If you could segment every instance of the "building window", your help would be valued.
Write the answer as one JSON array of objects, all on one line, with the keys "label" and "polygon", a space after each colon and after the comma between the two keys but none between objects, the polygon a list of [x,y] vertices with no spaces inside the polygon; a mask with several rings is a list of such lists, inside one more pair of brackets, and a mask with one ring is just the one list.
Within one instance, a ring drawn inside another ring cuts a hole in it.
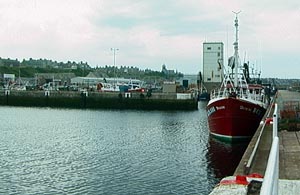
[{"label": "building window", "polygon": [[211,47],[207,47],[207,50],[211,50]]},{"label": "building window", "polygon": [[217,56],[220,57],[220,52],[219,53],[218,51]]},{"label": "building window", "polygon": [[219,50],[222,48],[218,47],[218,51]]},{"label": "building window", "polygon": [[211,78],[207,78],[207,81],[211,81]]}]

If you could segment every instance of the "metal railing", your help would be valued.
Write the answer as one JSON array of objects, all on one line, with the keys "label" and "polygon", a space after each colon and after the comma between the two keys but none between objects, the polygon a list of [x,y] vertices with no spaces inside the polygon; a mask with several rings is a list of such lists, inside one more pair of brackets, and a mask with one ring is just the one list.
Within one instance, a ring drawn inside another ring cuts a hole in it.
[{"label": "metal railing", "polygon": [[212,90],[210,96],[211,94],[211,99],[225,97],[229,96],[232,92],[235,92],[238,97],[247,99],[251,99],[255,101],[263,101],[262,96],[259,92],[258,94],[254,91],[252,91],[251,93],[249,89],[245,90],[236,90],[232,88],[228,88],[224,87],[223,88]]},{"label": "metal railing", "polygon": [[273,116],[273,138],[271,150],[269,156],[266,170],[260,193],[262,195],[276,195],[278,194],[278,190],[279,170],[279,139],[277,135],[278,127],[278,117],[277,104],[275,104],[275,108]]},{"label": "metal railing", "polygon": [[[264,121],[263,125],[262,123],[261,132],[260,130],[259,135],[255,144],[252,152],[246,165],[245,164],[244,172],[245,174],[249,174],[249,172],[251,168],[253,161],[258,149],[258,147],[260,143],[262,135],[264,132],[265,127],[266,123],[266,121]],[[270,108],[269,108],[267,113],[266,115],[267,117],[270,116],[270,113],[272,109]]]}]

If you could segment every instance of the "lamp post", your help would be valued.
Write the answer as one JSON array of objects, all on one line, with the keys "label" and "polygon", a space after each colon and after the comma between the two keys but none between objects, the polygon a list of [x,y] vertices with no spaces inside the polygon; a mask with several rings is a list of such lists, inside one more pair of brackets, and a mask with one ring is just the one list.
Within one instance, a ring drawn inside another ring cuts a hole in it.
[{"label": "lamp post", "polygon": [[116,51],[120,51],[119,50],[118,48],[111,48],[111,51],[113,51],[113,58],[114,72],[114,83],[115,81],[114,85],[116,84],[115,80],[116,78],[116,66],[115,68],[116,62]]},{"label": "lamp post", "polygon": [[118,48],[110,48],[110,49],[114,54],[114,75],[115,73],[114,77],[116,77],[116,66],[115,68],[116,64],[116,51],[120,51],[119,50]]}]

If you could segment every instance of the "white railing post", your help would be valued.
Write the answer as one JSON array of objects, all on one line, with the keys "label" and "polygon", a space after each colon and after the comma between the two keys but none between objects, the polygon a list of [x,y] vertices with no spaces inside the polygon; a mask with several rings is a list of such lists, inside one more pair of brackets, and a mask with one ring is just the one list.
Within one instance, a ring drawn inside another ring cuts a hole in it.
[{"label": "white railing post", "polygon": [[272,144],[271,151],[269,155],[267,167],[261,189],[260,194],[263,195],[277,195],[278,193],[278,183],[279,169],[278,171],[279,165],[279,141],[278,137],[275,137]]},{"label": "white railing post", "polygon": [[278,116],[277,118],[278,114],[278,110],[277,112],[278,107],[276,103],[275,106],[275,107],[273,115],[273,138],[277,136],[278,128]]},{"label": "white railing post", "polygon": [[273,115],[273,139],[271,149],[269,156],[266,170],[260,193],[262,195],[278,195],[278,191],[279,171],[279,139],[277,134],[278,128],[278,108],[276,103]]}]

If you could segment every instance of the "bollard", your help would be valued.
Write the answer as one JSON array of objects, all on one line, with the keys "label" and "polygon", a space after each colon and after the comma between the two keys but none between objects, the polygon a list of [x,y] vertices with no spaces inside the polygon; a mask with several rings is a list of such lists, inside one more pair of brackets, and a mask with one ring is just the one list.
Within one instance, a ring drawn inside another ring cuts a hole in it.
[{"label": "bollard", "polygon": [[8,89],[5,90],[6,99],[6,103],[8,106],[8,97],[10,94],[10,90]]}]

